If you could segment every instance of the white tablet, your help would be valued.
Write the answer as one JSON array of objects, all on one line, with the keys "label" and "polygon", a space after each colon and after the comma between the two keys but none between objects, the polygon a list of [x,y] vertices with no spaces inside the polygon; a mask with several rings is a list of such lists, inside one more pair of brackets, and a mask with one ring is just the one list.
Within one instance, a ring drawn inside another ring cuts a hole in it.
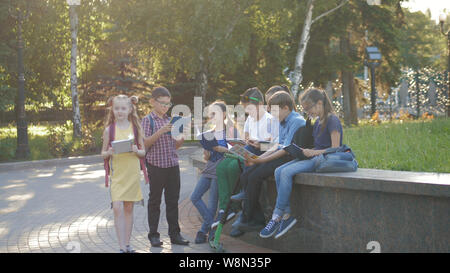
[{"label": "white tablet", "polygon": [[112,141],[111,143],[112,147],[114,150],[114,154],[126,153],[127,152],[132,152],[132,146],[134,142],[134,140],[132,139],[127,139],[125,140]]}]

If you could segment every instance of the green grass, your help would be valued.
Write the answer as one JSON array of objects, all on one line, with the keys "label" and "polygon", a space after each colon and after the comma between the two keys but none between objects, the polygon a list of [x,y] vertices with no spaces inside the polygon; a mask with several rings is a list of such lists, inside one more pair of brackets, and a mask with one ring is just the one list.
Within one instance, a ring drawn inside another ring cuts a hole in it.
[{"label": "green grass", "polygon": [[[28,125],[28,139],[30,152],[30,156],[27,160],[39,160],[55,158],[58,157],[51,153],[48,137],[49,135],[49,128],[58,128],[66,131],[65,142],[70,143],[71,151],[67,156],[75,156],[95,154],[100,152],[102,142],[101,141],[102,132],[100,129],[93,132],[95,140],[96,147],[98,147],[98,151],[86,152],[81,152],[80,145],[81,147],[80,141],[74,141],[72,138],[72,133],[71,128],[63,125],[50,125],[47,123],[40,123],[42,124]],[[17,133],[15,125],[11,124],[4,127],[0,127],[0,162],[5,162],[20,161],[14,158],[17,146]]]},{"label": "green grass", "polygon": [[[367,168],[412,171],[435,172],[441,172],[450,173],[450,118],[441,118],[430,121],[416,121],[383,123],[375,125],[364,123],[357,127],[344,128],[344,143],[350,146],[356,155],[360,168]],[[62,128],[62,125],[55,125],[41,124],[29,126],[29,145],[31,154],[29,160],[35,160],[55,158],[50,151],[48,137],[48,130],[50,126]],[[16,130],[14,126],[0,127],[0,162],[15,161],[14,157],[16,148]],[[93,152],[81,152],[79,148],[80,142],[73,142],[73,150],[69,156],[85,155],[99,153],[102,144],[101,139],[102,129],[97,129],[93,133],[97,150]],[[71,131],[66,124],[66,142],[72,142]]]},{"label": "green grass", "polygon": [[349,128],[344,129],[344,143],[350,146],[356,155],[360,168],[366,168],[428,172],[450,172],[450,118],[441,118],[430,121],[410,121],[402,123],[398,121],[394,123],[382,123],[377,125],[369,124],[364,124],[357,127]]}]

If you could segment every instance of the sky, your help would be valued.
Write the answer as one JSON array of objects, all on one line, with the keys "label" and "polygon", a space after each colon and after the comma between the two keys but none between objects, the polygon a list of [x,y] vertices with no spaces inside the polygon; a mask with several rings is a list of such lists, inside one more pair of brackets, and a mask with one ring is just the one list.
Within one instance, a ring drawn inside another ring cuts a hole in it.
[{"label": "sky", "polygon": [[402,3],[402,7],[410,8],[409,9],[414,12],[417,11],[421,11],[425,13],[428,8],[430,9],[432,18],[433,19],[437,22],[440,14],[443,13],[444,9],[446,9],[446,14],[450,14],[450,1],[448,0],[409,0],[408,2],[404,2]]}]

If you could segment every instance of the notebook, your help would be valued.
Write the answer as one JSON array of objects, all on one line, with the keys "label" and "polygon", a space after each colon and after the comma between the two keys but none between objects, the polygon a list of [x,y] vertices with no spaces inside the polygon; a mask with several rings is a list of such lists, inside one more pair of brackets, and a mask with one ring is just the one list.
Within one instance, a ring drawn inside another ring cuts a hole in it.
[{"label": "notebook", "polygon": [[118,154],[123,153],[132,152],[132,146],[134,142],[134,139],[125,139],[127,140],[122,140],[112,141],[111,144],[114,151],[114,154]]}]

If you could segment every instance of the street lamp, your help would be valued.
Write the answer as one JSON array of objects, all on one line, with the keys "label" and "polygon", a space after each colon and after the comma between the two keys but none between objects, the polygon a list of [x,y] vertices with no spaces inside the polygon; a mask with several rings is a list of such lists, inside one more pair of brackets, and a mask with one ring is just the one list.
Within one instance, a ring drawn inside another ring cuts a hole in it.
[{"label": "street lamp", "polygon": [[379,66],[381,64],[381,60],[382,56],[380,51],[379,51],[377,47],[373,46],[368,46],[365,50],[366,54],[365,55],[364,65],[369,67],[371,72],[371,115],[375,114],[376,108],[376,102],[375,83],[375,68]]},{"label": "street lamp", "polygon": [[71,86],[72,108],[73,112],[73,136],[77,138],[81,138],[81,118],[80,114],[78,97],[77,86],[77,71],[76,67],[77,55],[77,39],[78,17],[76,11],[76,7],[80,5],[80,0],[67,0],[67,4],[69,5],[69,10],[71,30],[71,40],[72,44],[71,53],[71,74],[70,78]]},{"label": "street lamp", "polygon": [[446,20],[446,15],[444,14],[439,15],[440,27],[441,33],[445,36],[447,36],[448,47],[447,51],[448,57],[447,78],[448,93],[447,94],[447,117],[450,117],[450,30],[447,30],[447,32],[444,31],[444,24]]}]

